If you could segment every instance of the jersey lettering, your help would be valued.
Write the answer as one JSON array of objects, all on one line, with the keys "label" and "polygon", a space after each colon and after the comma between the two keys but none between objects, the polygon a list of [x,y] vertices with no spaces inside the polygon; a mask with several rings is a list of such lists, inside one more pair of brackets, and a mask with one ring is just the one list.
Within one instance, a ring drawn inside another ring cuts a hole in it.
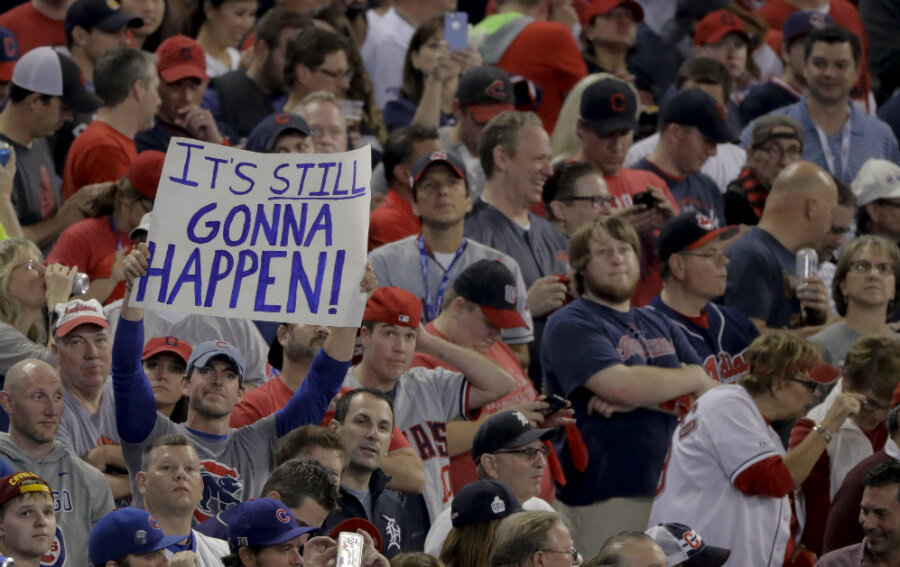
[{"label": "jersey lettering", "polygon": [[73,510],[71,496],[68,490],[58,491],[55,490],[52,492],[54,501],[54,510],[56,513],[63,512],[69,512]]},{"label": "jersey lettering", "polygon": [[50,547],[40,560],[40,565],[43,567],[61,567],[65,564],[66,556],[66,548],[61,530],[58,526],[56,529],[56,535]]},{"label": "jersey lettering", "polygon": [[409,430],[420,456],[423,461],[436,457],[436,452],[429,437],[421,424],[414,424]]},{"label": "jersey lettering", "polygon": [[656,338],[649,338],[626,336],[622,336],[617,347],[617,351],[622,361],[628,361],[632,356],[636,355],[646,360],[656,357],[676,354],[674,346],[670,340],[664,337]]},{"label": "jersey lettering", "polygon": [[746,361],[745,356],[745,351],[733,356],[728,353],[720,352],[718,356],[712,355],[706,358],[704,362],[704,369],[711,378],[723,383],[731,383],[741,377],[749,371],[749,366]]},{"label": "jersey lettering", "polygon": [[446,430],[446,422],[434,422],[428,421],[428,425],[431,431],[435,446],[440,457],[449,458],[449,454],[447,449]]},{"label": "jersey lettering", "polygon": [[440,471],[441,475],[443,498],[443,503],[447,503],[453,495],[452,485],[450,479],[450,465],[445,465],[447,466],[442,467]]}]

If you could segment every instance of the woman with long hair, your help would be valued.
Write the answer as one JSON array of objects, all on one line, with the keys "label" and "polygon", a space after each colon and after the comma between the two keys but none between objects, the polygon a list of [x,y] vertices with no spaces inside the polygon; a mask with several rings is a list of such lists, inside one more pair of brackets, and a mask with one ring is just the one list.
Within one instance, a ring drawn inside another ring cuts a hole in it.
[{"label": "woman with long hair", "polygon": [[140,17],[144,24],[139,28],[134,28],[130,30],[136,47],[149,52],[154,52],[161,41],[161,30],[166,10],[166,0],[121,0],[122,10]]},{"label": "woman with long hair", "polygon": [[466,485],[455,495],[451,505],[452,528],[445,541],[440,554],[441,561],[448,567],[490,567],[495,533],[502,519],[521,510],[519,503],[508,486],[501,482],[492,480],[479,480]]},{"label": "woman with long hair", "polygon": [[239,46],[254,26],[258,4],[256,0],[203,0],[196,3],[187,35],[194,38],[202,47],[206,55],[207,75],[211,78],[239,68],[241,56]]}]

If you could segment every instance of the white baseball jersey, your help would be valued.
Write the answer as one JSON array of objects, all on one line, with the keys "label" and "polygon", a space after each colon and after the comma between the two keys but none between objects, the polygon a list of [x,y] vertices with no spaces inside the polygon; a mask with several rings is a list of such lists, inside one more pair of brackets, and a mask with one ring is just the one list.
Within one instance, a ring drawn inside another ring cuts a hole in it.
[{"label": "white baseball jersey", "polygon": [[[424,465],[426,479],[423,495],[432,523],[448,503],[453,493],[450,481],[450,462],[446,436],[446,422],[467,415],[468,383],[462,374],[449,371],[443,368],[429,369],[417,367],[408,370],[399,380],[393,391],[387,394],[393,395],[395,425],[405,434],[413,448],[419,453]],[[350,368],[344,382],[344,386],[355,388],[362,387]]]},{"label": "white baseball jersey", "polygon": [[780,567],[783,562],[790,531],[791,509],[788,497],[746,496],[734,486],[735,479],[750,466],[768,458],[785,454],[780,438],[768,425],[747,391],[740,385],[724,385],[702,395],[674,433],[666,466],[663,471],[649,521],[650,526],[663,522],[676,522],[691,526],[708,544],[731,549],[731,556],[726,566]]},{"label": "white baseball jersey", "polygon": [[[223,540],[210,537],[192,529],[191,532],[192,538],[189,545],[191,550],[196,554],[197,558],[198,567],[223,567],[222,558],[230,553],[228,544]],[[168,560],[176,553],[183,550],[178,546],[171,546],[164,551]]]}]

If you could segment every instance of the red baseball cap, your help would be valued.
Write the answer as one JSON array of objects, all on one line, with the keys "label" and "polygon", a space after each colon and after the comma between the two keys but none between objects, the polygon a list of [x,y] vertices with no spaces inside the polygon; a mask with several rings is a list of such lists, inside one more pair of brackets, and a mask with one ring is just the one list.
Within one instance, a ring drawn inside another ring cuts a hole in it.
[{"label": "red baseball cap", "polygon": [[582,19],[582,25],[589,25],[595,16],[607,14],[614,9],[620,6],[624,7],[630,10],[636,23],[643,20],[644,16],[643,8],[634,0],[593,0],[588,2],[585,8],[581,11]]},{"label": "red baseball cap", "polygon": [[718,10],[711,12],[701,19],[695,28],[694,33],[693,42],[694,46],[701,45],[714,44],[720,42],[728,33],[737,33],[749,46],[751,42],[749,35],[747,33],[742,20],[732,12],[725,10]]},{"label": "red baseball cap", "polygon": [[63,337],[79,326],[85,324],[90,324],[99,326],[109,330],[109,324],[104,312],[101,304],[95,298],[87,301],[77,299],[66,303],[60,303],[56,305],[55,312],[57,318],[54,328],[55,335],[59,337]]},{"label": "red baseball cap", "polygon": [[183,35],[177,35],[167,39],[160,44],[156,50],[157,58],[157,70],[165,83],[172,83],[185,78],[197,78],[207,82],[205,53],[202,47],[195,40]]},{"label": "red baseball cap", "polygon": [[193,350],[190,344],[175,337],[169,336],[164,337],[155,337],[149,340],[145,346],[142,353],[142,361],[163,352],[170,352],[183,359],[186,366]]},{"label": "red baseball cap", "polygon": [[842,371],[839,367],[823,362],[819,362],[809,370],[809,376],[814,381],[823,384],[829,384],[841,377]]},{"label": "red baseball cap", "polygon": [[422,308],[421,301],[409,291],[395,287],[378,287],[367,302],[362,320],[415,328],[419,326]]},{"label": "red baseball cap", "polygon": [[149,199],[154,200],[156,196],[166,154],[163,152],[155,150],[147,150],[140,153],[135,160],[131,163],[127,172],[126,177],[141,195]]}]

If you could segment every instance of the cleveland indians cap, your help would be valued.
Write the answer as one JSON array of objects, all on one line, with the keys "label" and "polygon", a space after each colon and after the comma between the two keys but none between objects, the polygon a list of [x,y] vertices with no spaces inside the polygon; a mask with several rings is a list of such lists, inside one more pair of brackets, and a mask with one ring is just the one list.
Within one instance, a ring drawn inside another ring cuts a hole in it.
[{"label": "cleveland indians cap", "polygon": [[740,38],[750,46],[751,40],[747,33],[742,20],[734,13],[727,10],[717,10],[709,13],[699,21],[694,31],[693,44],[698,45],[716,44],[722,40],[728,33],[736,33]]},{"label": "cleveland indians cap", "polygon": [[495,116],[505,111],[511,111],[515,109],[515,95],[510,76],[506,71],[494,66],[480,66],[469,69],[462,74],[459,79],[456,95],[460,105],[467,108],[478,123],[487,123]]},{"label": "cleveland indians cap", "polygon": [[228,543],[231,551],[236,552],[243,547],[264,547],[282,544],[302,535],[318,530],[318,527],[302,527],[298,526],[294,517],[286,505],[279,501],[271,498],[262,498],[241,503],[235,510],[228,525]]},{"label": "cleveland indians cap", "polygon": [[13,70],[12,83],[24,89],[41,94],[61,97],[66,104],[76,112],[85,113],[92,113],[104,102],[85,88],[83,77],[77,65],[72,59],[47,46],[34,48],[20,57]]},{"label": "cleveland indians cap", "polygon": [[141,360],[145,360],[158,354],[166,352],[174,354],[183,360],[186,366],[192,354],[192,348],[190,344],[175,337],[169,336],[151,338],[146,344],[143,350]]},{"label": "cleveland indians cap", "polygon": [[580,117],[594,134],[600,137],[605,137],[614,132],[628,129],[635,130],[640,126],[637,119],[638,109],[637,96],[630,86],[620,80],[611,78],[596,81],[584,89],[580,103]]},{"label": "cleveland indians cap", "polygon": [[708,545],[694,530],[685,525],[677,523],[666,523],[654,526],[645,531],[663,550],[667,557],[668,565],[682,565],[686,567],[720,567],[727,561],[731,553],[729,549]]},{"label": "cleveland indians cap", "polygon": [[834,24],[834,20],[831,16],[812,10],[806,11],[798,11],[791,14],[784,22],[782,33],[782,43],[787,44],[796,39],[803,38],[815,29]]},{"label": "cleveland indians cap", "polygon": [[185,375],[189,376],[194,368],[205,366],[211,358],[220,356],[229,359],[235,367],[239,374],[243,376],[245,369],[243,356],[237,348],[222,339],[218,341],[209,341],[201,343],[196,346],[188,359],[186,368]]},{"label": "cleveland indians cap", "polygon": [[590,25],[594,17],[607,14],[617,7],[623,7],[627,9],[631,12],[635,22],[641,22],[644,18],[644,14],[643,9],[639,3],[634,0],[587,0],[586,5],[580,12],[580,18],[582,25]]},{"label": "cleveland indians cap", "polygon": [[17,40],[14,34],[6,28],[0,27],[0,81],[7,82],[12,79],[13,72],[15,65],[19,58],[19,49]]},{"label": "cleveland indians cap", "polygon": [[189,535],[165,535],[154,517],[142,509],[128,507],[114,510],[99,520],[90,531],[89,542],[89,555],[91,563],[95,565],[105,565],[109,561],[120,561],[128,555],[141,555],[164,549],[185,539]]},{"label": "cleveland indians cap", "polygon": [[495,414],[488,419],[479,427],[474,436],[471,453],[473,460],[477,463],[482,455],[504,449],[510,449],[526,445],[536,440],[545,440],[555,433],[555,428],[534,428],[524,414],[517,411],[504,411]]},{"label": "cleveland indians cap", "polygon": [[664,104],[659,115],[659,122],[664,125],[673,124],[696,127],[708,141],[718,144],[730,142],[734,137],[728,124],[725,108],[709,94],[699,89],[689,88],[675,92]]},{"label": "cleveland indians cap", "polygon": [[511,490],[505,483],[494,480],[476,480],[464,486],[454,495],[451,505],[451,522],[454,528],[501,519],[522,510],[519,502]]},{"label": "cleveland indians cap", "polygon": [[56,322],[53,327],[55,336],[63,337],[80,325],[93,324],[109,330],[109,324],[101,304],[95,298],[87,301],[77,299],[66,303],[56,304],[55,311]]},{"label": "cleveland indians cap", "polygon": [[421,301],[409,291],[396,287],[378,287],[367,302],[363,316],[362,321],[377,322],[414,328],[418,328],[421,316],[422,306]]},{"label": "cleveland indians cap", "polygon": [[729,226],[718,228],[708,217],[698,212],[688,212],[667,220],[660,232],[658,239],[658,254],[661,261],[665,261],[673,254],[686,250],[694,250],[717,238],[725,239],[735,235],[739,229],[735,226]]},{"label": "cleveland indians cap", "polygon": [[206,69],[205,53],[201,45],[194,40],[184,35],[175,35],[165,40],[156,49],[157,61],[156,67],[164,83],[173,83],[186,78],[195,78],[204,81],[208,80]]},{"label": "cleveland indians cap", "polygon": [[306,121],[299,115],[284,112],[280,112],[269,115],[257,124],[248,136],[246,150],[260,152],[270,152],[282,134],[289,131],[295,131],[304,136],[312,135],[312,130]]},{"label": "cleveland indians cap", "polygon": [[465,166],[461,158],[456,152],[440,150],[424,156],[417,160],[411,168],[412,184],[415,185],[430,166],[438,163],[442,163],[449,166],[461,179],[466,180],[466,173]]},{"label": "cleveland indians cap", "polygon": [[478,305],[489,322],[500,329],[529,327],[517,310],[518,300],[518,290],[513,273],[498,260],[489,260],[485,259],[473,263],[460,273],[454,281],[453,289],[462,298]]}]

